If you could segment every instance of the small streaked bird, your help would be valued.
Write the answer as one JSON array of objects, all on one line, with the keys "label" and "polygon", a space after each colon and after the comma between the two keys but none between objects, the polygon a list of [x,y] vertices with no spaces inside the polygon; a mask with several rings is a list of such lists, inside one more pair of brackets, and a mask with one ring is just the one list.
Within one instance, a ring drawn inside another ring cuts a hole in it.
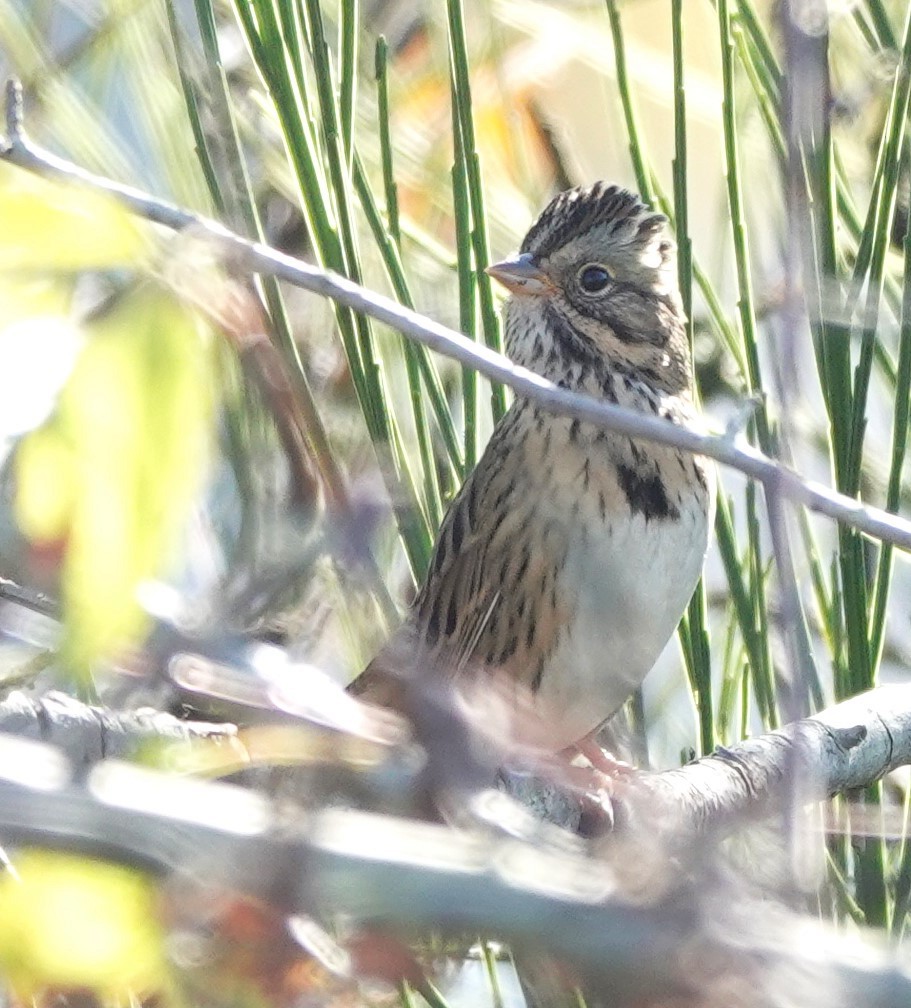
[{"label": "small streaked bird", "polygon": [[[642,682],[676,628],[698,580],[705,554],[713,500],[713,474],[703,458],[552,414],[529,399],[518,397],[496,426],[484,453],[452,502],[439,531],[426,579],[406,620],[352,688],[369,700],[384,703],[400,681],[414,675],[452,676],[478,699],[478,684],[509,684],[537,716],[536,743],[554,752],[579,744],[588,753],[588,740]],[[692,365],[677,286],[674,245],[665,232],[666,219],[623,188],[601,182],[556,195],[531,227],[517,256],[489,267],[488,273],[511,292],[505,310],[505,350],[512,360],[565,388],[683,424],[695,421]]]}]

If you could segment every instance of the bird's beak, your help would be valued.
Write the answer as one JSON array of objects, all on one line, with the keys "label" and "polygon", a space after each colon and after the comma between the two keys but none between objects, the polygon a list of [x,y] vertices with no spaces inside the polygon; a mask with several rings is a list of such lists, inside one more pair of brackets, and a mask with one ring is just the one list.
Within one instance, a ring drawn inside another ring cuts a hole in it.
[{"label": "bird's beak", "polygon": [[513,258],[488,266],[485,271],[509,290],[512,294],[540,296],[550,293],[556,288],[549,277],[535,264],[531,253],[524,253]]}]

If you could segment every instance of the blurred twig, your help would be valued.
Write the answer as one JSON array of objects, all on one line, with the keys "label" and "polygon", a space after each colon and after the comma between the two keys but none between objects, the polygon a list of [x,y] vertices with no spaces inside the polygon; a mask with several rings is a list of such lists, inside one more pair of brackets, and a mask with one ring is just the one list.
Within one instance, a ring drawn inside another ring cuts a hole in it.
[{"label": "blurred twig", "polygon": [[[816,923],[756,903],[723,873],[704,873],[715,858],[713,841],[756,818],[774,816],[794,789],[803,804],[867,784],[911,759],[911,686],[880,688],[776,732],[749,740],[676,770],[633,778],[621,796],[632,812],[593,857],[582,842],[536,821],[503,795],[481,790],[462,791],[461,829],[383,815],[324,808],[340,783],[364,776],[365,792],[387,783],[402,737],[394,733],[366,735],[375,713],[319,674],[296,666],[280,674],[281,649],[269,646],[264,660],[257,662],[256,643],[238,651],[222,640],[209,644],[226,655],[193,654],[176,624],[159,631],[150,664],[163,663],[173,684],[299,723],[299,759],[322,759],[325,779],[302,795],[306,816],[246,790],[133,767],[103,757],[158,737],[177,742],[200,737],[243,749],[233,727],[187,724],[154,712],[126,716],[57,696],[30,701],[18,693],[0,705],[0,728],[53,742],[54,747],[0,735],[0,837],[7,841],[80,851],[164,873],[199,873],[208,883],[267,900],[283,913],[304,913],[322,919],[340,914],[356,925],[495,934],[523,950],[543,950],[560,959],[572,980],[594,994],[588,1004],[626,1003],[679,994],[685,1003],[711,1004],[711,990],[750,977],[749,991],[736,1002],[745,1006],[790,1003],[776,986],[783,975],[827,987],[827,1005],[901,1005],[911,996],[911,977],[899,964],[857,943],[843,944]],[[399,773],[399,791],[413,791],[418,777]],[[455,743],[419,732],[426,749]],[[328,748],[316,738],[329,727],[336,739]],[[644,893],[637,887],[645,864],[649,880]],[[376,752],[366,760],[365,740]]]}]

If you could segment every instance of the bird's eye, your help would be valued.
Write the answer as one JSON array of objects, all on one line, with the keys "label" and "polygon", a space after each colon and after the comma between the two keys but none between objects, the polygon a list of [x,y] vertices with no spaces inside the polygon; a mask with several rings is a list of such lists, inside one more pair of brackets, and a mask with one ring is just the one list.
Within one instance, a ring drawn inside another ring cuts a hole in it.
[{"label": "bird's eye", "polygon": [[583,267],[579,274],[579,283],[583,291],[590,294],[595,294],[604,290],[612,278],[610,273],[604,266],[596,264],[591,264]]}]

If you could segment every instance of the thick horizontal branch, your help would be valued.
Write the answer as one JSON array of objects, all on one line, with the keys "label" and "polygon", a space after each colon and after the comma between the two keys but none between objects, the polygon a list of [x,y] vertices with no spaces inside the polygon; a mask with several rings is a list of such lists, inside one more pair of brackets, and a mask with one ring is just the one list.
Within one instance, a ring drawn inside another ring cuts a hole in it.
[{"label": "thick horizontal branch", "polygon": [[[911,765],[911,685],[882,686],[776,731],[745,740],[676,769],[638,776],[630,793],[634,805],[659,809],[664,835],[688,836],[695,832],[724,832],[747,818],[754,818],[798,797],[803,804],[818,801],[835,794],[868,786],[899,766]],[[129,755],[142,743],[157,740],[188,741],[199,738],[244,750],[233,725],[181,721],[165,713],[153,711],[121,712],[90,706],[56,692],[36,700],[16,691],[0,703],[0,732],[51,744],[81,767],[108,758]],[[499,806],[494,802],[484,820],[495,823]],[[304,736],[297,737],[302,759],[306,753]],[[341,762],[346,747],[339,742],[336,755]],[[345,695],[345,703],[358,704]]]},{"label": "thick horizontal branch", "polygon": [[695,831],[721,831],[782,806],[807,803],[870,785],[895,768],[911,764],[911,685],[881,686],[781,729],[726,747],[678,769],[644,777],[639,785],[644,793],[641,808],[660,807],[664,833],[677,839]]},{"label": "thick horizontal branch", "polygon": [[631,437],[650,440],[711,458],[769,486],[796,503],[907,551],[911,551],[911,522],[805,479],[736,438],[706,434],[560,387],[453,330],[349,280],[231,232],[220,223],[156,199],[139,190],[93,174],[30,143],[21,127],[21,97],[15,82],[7,85],[7,136],[0,147],[0,159],[38,173],[81,184],[110,195],[139,216],[178,231],[188,229],[214,243],[230,262],[257,273],[268,274],[326,297],[388,325],[404,335],[475,370],[490,379],[510,386],[517,394],[532,399],[554,413],[579,419]]}]

